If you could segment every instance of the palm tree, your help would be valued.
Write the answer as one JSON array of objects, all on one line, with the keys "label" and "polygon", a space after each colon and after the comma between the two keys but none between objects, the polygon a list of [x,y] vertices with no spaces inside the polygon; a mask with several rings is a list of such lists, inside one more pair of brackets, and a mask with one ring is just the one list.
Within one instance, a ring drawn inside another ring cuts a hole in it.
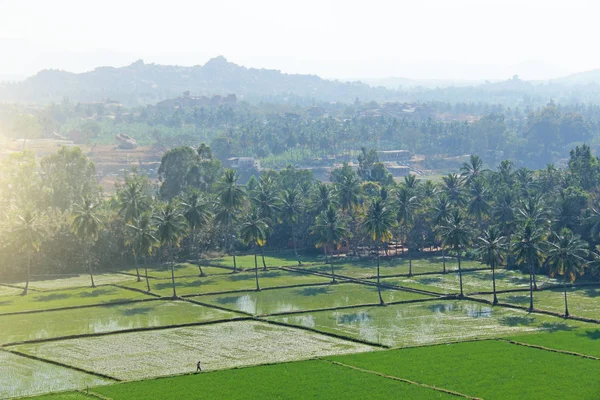
[{"label": "palm tree", "polygon": [[397,220],[400,226],[404,227],[405,237],[405,242],[409,256],[409,276],[412,276],[412,254],[409,241],[410,233],[410,225],[413,221],[415,211],[418,206],[419,200],[415,193],[414,189],[411,189],[405,186],[401,186],[397,194]]},{"label": "palm tree", "polygon": [[[344,239],[347,239],[350,234],[349,230],[346,227],[346,220],[338,210],[331,204],[327,209],[321,212],[315,219],[315,223],[311,229],[311,233],[317,237],[317,247],[323,247],[325,256],[325,263],[328,263],[328,255],[327,250],[328,246],[332,246],[335,249],[341,244]],[[331,265],[332,283],[337,283],[335,276],[332,257],[329,257],[330,267]]]},{"label": "palm tree", "polygon": [[355,174],[350,175],[346,175],[342,176],[341,181],[337,185],[337,190],[339,201],[342,211],[346,212],[351,209],[355,207],[359,202],[360,192],[360,182],[358,178]]},{"label": "palm tree", "polygon": [[298,253],[295,231],[297,219],[304,207],[299,191],[295,189],[288,189],[283,191],[281,197],[281,212],[283,219],[289,223],[291,229],[291,233],[294,250],[295,255],[299,265],[302,265]]},{"label": "palm tree", "polygon": [[100,203],[95,202],[89,197],[85,196],[79,203],[75,204],[73,214],[74,214],[74,218],[72,222],[72,231],[85,242],[86,254],[86,261],[91,280],[91,286],[95,288],[91,259],[91,250],[92,242],[94,242],[98,239],[98,235],[102,225],[99,209]]},{"label": "palm tree", "polygon": [[129,224],[126,225],[132,233],[128,239],[128,244],[132,245],[136,269],[138,268],[138,255],[144,256],[144,262],[145,276],[147,287],[147,291],[150,292],[151,288],[149,282],[146,258],[151,252],[157,241],[155,234],[155,228],[152,223],[152,217],[150,213],[146,212]]},{"label": "palm tree", "polygon": [[[549,227],[551,223],[550,218],[550,211],[545,202],[541,196],[530,196],[525,200],[524,200],[518,209],[518,219],[524,226],[530,224],[533,230],[538,231],[541,236],[543,231]],[[535,270],[536,265],[530,265],[533,269],[532,276],[534,290],[537,290],[537,286]]]},{"label": "palm tree", "polygon": [[456,174],[449,174],[443,178],[442,176],[443,184],[442,188],[444,192],[447,196],[452,206],[457,207],[461,207],[465,205],[463,188],[464,190],[464,179]]},{"label": "palm tree", "polygon": [[243,242],[247,245],[252,244],[254,248],[255,276],[256,284],[256,290],[260,291],[258,276],[257,249],[259,246],[263,246],[266,242],[267,231],[269,227],[268,224],[267,219],[261,216],[257,208],[252,207],[251,211],[242,224],[240,231],[240,236]]},{"label": "palm tree", "polygon": [[[431,211],[432,217],[432,221],[436,228],[437,233],[439,234],[441,226],[450,215],[451,209],[451,205],[446,195],[443,193],[436,198],[435,202],[432,207]],[[446,270],[445,245],[443,239],[441,245],[442,253],[443,271],[444,275],[447,271]]]},{"label": "palm tree", "polygon": [[39,251],[39,247],[42,237],[42,230],[38,223],[36,213],[27,210],[24,214],[17,216],[17,226],[12,230],[13,239],[17,245],[25,249],[27,256],[27,278],[26,285],[22,294],[24,296],[28,294],[28,288],[30,280],[31,262],[31,256],[33,252]]},{"label": "palm tree", "polygon": [[328,209],[330,205],[336,203],[336,193],[333,186],[324,183],[319,180],[313,187],[311,195],[311,203],[313,211],[317,216],[319,214],[323,211]]},{"label": "palm tree", "polygon": [[458,268],[460,285],[460,297],[464,297],[462,280],[461,259],[461,252],[469,242],[471,232],[462,214],[458,209],[454,209],[442,225],[441,230],[444,243],[450,245],[457,253]]},{"label": "palm tree", "polygon": [[200,245],[197,241],[197,233],[200,228],[208,226],[212,217],[212,215],[209,202],[204,199],[198,191],[191,191],[184,196],[181,204],[183,208],[183,215],[192,233],[192,242],[196,249],[196,259],[197,257],[200,276],[205,276],[200,259]]},{"label": "palm tree", "polygon": [[154,220],[156,225],[156,237],[162,246],[166,248],[168,260],[171,268],[172,278],[173,298],[177,298],[174,270],[174,247],[178,245],[185,228],[185,219],[181,212],[172,200],[160,208],[154,216]]},{"label": "palm tree", "polygon": [[485,264],[491,267],[493,284],[493,303],[495,306],[498,302],[496,291],[495,272],[495,268],[499,266],[503,259],[502,253],[505,248],[505,237],[501,235],[500,231],[497,228],[493,227],[483,232],[482,236],[478,238],[481,245],[478,249],[478,254]]},{"label": "palm tree", "polygon": [[362,226],[365,231],[376,244],[377,266],[377,283],[380,305],[385,305],[381,294],[380,277],[380,258],[379,243],[391,240],[392,236],[392,230],[396,225],[396,219],[394,213],[382,199],[376,197],[370,204],[364,221],[363,222]]},{"label": "palm tree", "polygon": [[231,248],[231,237],[234,235],[233,228],[234,223],[237,222],[238,216],[245,202],[246,194],[237,184],[238,177],[236,172],[230,168],[225,171],[218,188],[215,221],[219,225],[223,226],[226,230],[225,248],[231,252],[233,258],[234,272],[237,272],[237,268],[235,252]]},{"label": "palm tree", "polygon": [[512,265],[511,261],[512,251],[511,252],[512,235],[515,225],[515,210],[514,197],[510,191],[506,190],[496,196],[498,199],[492,211],[492,214],[496,221],[498,223],[503,234],[507,239],[505,249],[506,254],[505,258],[507,265]]},{"label": "palm tree", "polygon": [[[253,206],[257,208],[259,215],[267,221],[269,225],[273,225],[276,221],[281,210],[281,201],[278,195],[275,183],[269,175],[262,175],[256,188],[253,192],[251,200]],[[264,270],[267,269],[265,260],[263,247],[261,246],[261,256]]]},{"label": "palm tree", "polygon": [[471,155],[469,161],[464,163],[461,168],[462,174],[461,172],[461,177],[465,179],[467,185],[471,185],[472,181],[480,177],[485,170],[483,168],[483,162],[479,156],[475,155]]},{"label": "palm tree", "polygon": [[150,210],[151,205],[150,198],[148,194],[148,188],[144,181],[144,177],[137,175],[137,171],[134,171],[134,175],[126,177],[124,186],[117,191],[117,204],[119,214],[127,224],[137,218],[143,213]]},{"label": "palm tree", "polygon": [[530,302],[529,311],[533,311],[533,296],[534,266],[540,262],[542,257],[541,248],[543,241],[543,236],[540,230],[535,226],[531,220],[527,220],[524,227],[517,233],[516,242],[513,248],[515,252],[518,262],[523,263],[529,266],[530,276]]},{"label": "palm tree", "polygon": [[469,192],[468,214],[475,217],[478,222],[479,228],[481,230],[482,218],[487,214],[490,207],[488,200],[488,192],[484,179],[477,177],[479,178],[474,178],[470,181]]},{"label": "palm tree", "polygon": [[563,275],[564,279],[563,284],[564,292],[565,314],[566,319],[569,315],[567,297],[567,280],[573,283],[577,275],[582,275],[584,266],[586,263],[586,258],[589,253],[587,243],[580,239],[579,235],[575,235],[568,229],[564,227],[559,234],[555,234],[553,240],[549,242],[548,263],[552,275],[556,274]]}]

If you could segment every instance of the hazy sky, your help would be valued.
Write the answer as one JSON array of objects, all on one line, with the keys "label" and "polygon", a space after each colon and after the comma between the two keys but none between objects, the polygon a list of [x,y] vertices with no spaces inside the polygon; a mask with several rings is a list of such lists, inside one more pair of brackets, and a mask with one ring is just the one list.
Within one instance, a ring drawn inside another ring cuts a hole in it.
[{"label": "hazy sky", "polygon": [[525,79],[544,79],[570,73],[600,68],[600,52],[597,44],[600,3],[596,0],[395,0],[346,1],[310,0],[294,1],[247,0],[171,1],[131,0],[0,0],[0,77],[31,75],[44,67],[80,72],[102,65],[122,66],[141,58],[146,62],[186,65],[204,64],[211,57],[223,55],[229,60],[245,66],[272,68],[291,73],[314,73],[325,77],[356,78],[399,76],[412,78],[503,79],[519,73]]}]

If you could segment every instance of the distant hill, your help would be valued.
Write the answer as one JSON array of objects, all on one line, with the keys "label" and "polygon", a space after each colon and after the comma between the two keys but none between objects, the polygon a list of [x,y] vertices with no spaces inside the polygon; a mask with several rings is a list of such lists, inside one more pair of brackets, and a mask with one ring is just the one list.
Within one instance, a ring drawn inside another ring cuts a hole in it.
[{"label": "distant hill", "polygon": [[358,98],[362,100],[384,100],[394,98],[394,93],[383,88],[375,88],[360,82],[343,82],[326,80],[314,75],[284,74],[277,70],[247,68],[227,61],[223,56],[210,59],[205,65],[188,67],[147,64],[140,60],[128,66],[119,68],[109,67],[99,67],[92,71],[79,74],[56,70],[44,70],[21,82],[0,84],[0,100],[42,103],[62,101],[65,97],[74,102],[93,102],[105,99],[112,99],[128,105],[151,104],[181,95],[184,91],[189,91],[194,95],[219,95],[236,94],[239,98],[254,101],[296,99],[322,101],[334,101],[351,102]]},{"label": "distant hill", "polygon": [[554,82],[558,83],[580,85],[584,85],[592,83],[600,84],[600,69],[597,69],[589,71],[583,72],[573,74],[560,78],[554,80]]}]

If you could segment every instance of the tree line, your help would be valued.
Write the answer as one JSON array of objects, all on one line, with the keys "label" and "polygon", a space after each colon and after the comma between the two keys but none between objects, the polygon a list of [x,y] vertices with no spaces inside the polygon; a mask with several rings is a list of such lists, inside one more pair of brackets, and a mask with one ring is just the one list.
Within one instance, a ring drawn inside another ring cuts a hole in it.
[{"label": "tree line", "polygon": [[133,169],[117,184],[115,195],[105,196],[96,182],[94,166],[78,148],[63,147],[57,154],[44,157],[38,163],[32,153],[14,153],[1,161],[0,186],[0,204],[5,211],[2,215],[0,255],[3,276],[26,280],[25,295],[31,275],[55,275],[87,272],[94,287],[94,274],[134,262],[140,282],[144,277],[149,291],[148,273],[139,271],[149,260],[167,263],[171,269],[173,296],[177,297],[174,270],[176,261],[193,260],[198,266],[200,275],[204,275],[202,259],[209,254],[229,254],[234,272],[238,271],[236,255],[245,252],[254,253],[256,289],[260,290],[259,261],[266,270],[264,249],[294,251],[298,265],[302,267],[302,249],[320,248],[331,268],[332,281],[336,281],[334,254],[343,246],[349,257],[372,257],[377,275],[377,286],[380,290],[380,257],[401,256],[409,260],[409,275],[413,275],[412,260],[416,255],[440,254],[444,273],[448,256],[457,257],[461,297],[463,294],[461,260],[465,257],[481,260],[492,268],[493,303],[497,303],[494,272],[500,267],[521,269],[530,276],[530,310],[538,274],[560,275],[564,282],[565,312],[567,316],[567,286],[584,273],[591,279],[600,273],[600,207],[598,201],[600,182],[600,162],[586,145],[572,149],[567,169],[559,169],[551,165],[541,170],[517,169],[511,161],[503,161],[495,168],[487,169],[479,157],[473,154],[459,172],[446,175],[439,182],[421,181],[411,174],[398,183],[392,179],[374,179],[372,170],[377,163],[372,151],[365,150],[358,171],[345,164],[331,172],[331,184],[313,180],[311,172],[290,166],[280,171],[267,171],[252,177],[245,186],[239,185],[237,171],[222,167],[209,146],[203,145],[196,149],[185,147],[172,149],[163,156],[157,185],[153,185],[145,174]]}]

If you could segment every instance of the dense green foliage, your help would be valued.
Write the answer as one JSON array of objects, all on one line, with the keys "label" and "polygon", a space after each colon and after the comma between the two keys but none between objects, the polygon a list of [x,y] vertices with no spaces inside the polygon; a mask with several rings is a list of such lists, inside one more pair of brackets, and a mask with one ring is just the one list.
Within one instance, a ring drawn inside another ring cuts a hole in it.
[{"label": "dense green foliage", "polygon": [[[371,152],[363,149],[359,175],[346,165],[332,172],[334,184],[310,181],[310,176],[290,166],[281,172],[267,171],[244,187],[239,185],[235,170],[200,166],[218,164],[208,146],[202,145],[197,150],[186,147],[173,148],[163,158],[160,186],[153,191],[147,177],[135,170],[127,174],[112,198],[102,198],[91,174],[71,167],[71,160],[93,172],[94,166],[78,148],[62,150],[41,160],[39,170],[47,174],[43,181],[31,153],[14,154],[2,161],[6,171],[0,178],[3,187],[14,189],[3,192],[2,202],[8,212],[3,222],[2,261],[4,279],[43,274],[88,273],[94,287],[94,273],[134,261],[137,277],[142,280],[137,258],[170,261],[172,297],[177,297],[175,262],[188,259],[200,260],[204,252],[217,251],[233,254],[233,267],[237,270],[236,253],[247,251],[260,252],[263,269],[267,267],[263,249],[274,250],[323,247],[326,255],[337,252],[340,247],[353,256],[376,255],[378,261],[371,276],[379,276],[380,257],[407,253],[411,276],[413,254],[441,253],[444,270],[446,254],[450,253],[458,259],[461,296],[463,292],[461,262],[463,257],[479,258],[494,267],[520,268],[530,274],[530,307],[534,307],[533,296],[539,274],[557,274],[565,277],[565,314],[567,310],[567,285],[583,274],[586,278],[598,272],[597,200],[600,183],[600,164],[587,146],[577,147],[571,152],[568,168],[563,170],[550,166],[544,170],[515,169],[510,162],[502,162],[495,171],[484,169],[480,158],[474,155],[463,165],[461,175],[451,173],[438,183],[420,181],[411,176],[398,183],[391,179],[381,179],[368,172],[377,163]],[[145,289],[164,291],[146,278]],[[45,170],[48,160],[58,164],[56,168]],[[502,243],[490,251],[489,242]],[[255,275],[257,290],[259,277],[258,270]]]}]

